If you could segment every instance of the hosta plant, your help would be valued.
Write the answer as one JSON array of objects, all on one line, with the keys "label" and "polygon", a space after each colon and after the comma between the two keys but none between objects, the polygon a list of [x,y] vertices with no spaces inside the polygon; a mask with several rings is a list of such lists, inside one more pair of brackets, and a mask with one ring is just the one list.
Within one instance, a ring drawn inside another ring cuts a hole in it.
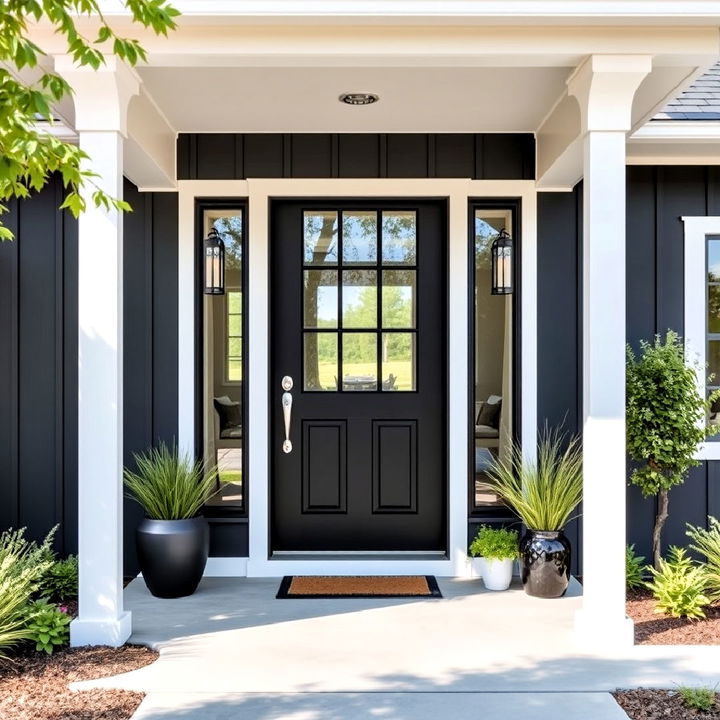
[{"label": "hosta plant", "polygon": [[27,619],[28,641],[35,643],[35,651],[43,651],[51,655],[56,648],[64,647],[69,644],[69,627],[71,616],[59,608],[43,599],[40,599],[31,604],[27,609]]},{"label": "hosta plant", "polygon": [[668,559],[660,559],[660,570],[648,567],[653,579],[646,585],[652,592],[656,602],[655,612],[679,618],[699,619],[705,617],[705,609],[711,602],[706,592],[708,581],[708,575],[705,567],[695,564],[682,548],[671,546]]},{"label": "hosta plant", "polygon": [[632,543],[631,545],[626,546],[626,585],[628,589],[633,590],[646,586],[643,579],[643,574],[645,566],[645,558],[635,554],[635,547]]},{"label": "hosta plant", "polygon": [[717,518],[709,517],[709,528],[694,527],[688,524],[687,534],[692,541],[691,548],[705,557],[706,561],[706,569],[708,580],[708,593],[713,601],[720,600],[720,522]]}]

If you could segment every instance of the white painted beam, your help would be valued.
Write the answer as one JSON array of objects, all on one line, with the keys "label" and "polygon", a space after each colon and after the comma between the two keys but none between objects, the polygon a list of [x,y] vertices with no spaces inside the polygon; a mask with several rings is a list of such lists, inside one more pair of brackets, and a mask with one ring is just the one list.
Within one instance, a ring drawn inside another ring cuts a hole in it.
[{"label": "white painted beam", "polygon": [[[78,220],[78,307],[79,341],[78,455],[79,613],[70,628],[72,645],[102,644],[117,646],[125,643],[131,632],[131,617],[123,608],[123,515],[122,511],[123,425],[123,226],[121,213],[96,207],[91,197],[95,188],[91,184],[84,192],[87,209]],[[71,58],[63,57],[56,60],[56,70],[73,86],[80,147],[91,157],[90,167],[98,176],[92,181],[110,196],[121,198],[123,190],[122,154],[128,102],[140,87],[137,79],[128,68],[112,58],[98,72],[74,67]]]},{"label": "white painted beam", "polygon": [[583,507],[583,606],[577,618],[577,629],[582,641],[594,645],[631,644],[633,639],[632,623],[625,614],[626,471],[625,391],[626,295],[625,251],[626,195],[625,142],[630,127],[633,97],[641,82],[651,70],[651,58],[642,56],[615,56],[611,57],[591,57],[573,74],[567,89],[579,102],[582,120],[584,154],[583,241],[583,465],[584,486]]}]

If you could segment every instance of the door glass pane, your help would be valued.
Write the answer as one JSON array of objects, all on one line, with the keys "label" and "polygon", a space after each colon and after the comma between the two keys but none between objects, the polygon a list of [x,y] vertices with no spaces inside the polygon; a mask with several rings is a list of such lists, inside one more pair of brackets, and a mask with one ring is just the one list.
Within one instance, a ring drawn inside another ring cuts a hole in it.
[{"label": "door glass pane", "polygon": [[304,270],[304,327],[309,328],[336,328],[338,324],[338,272],[334,270]]},{"label": "door glass pane", "polygon": [[382,333],[382,391],[412,391],[416,389],[415,347],[415,333],[399,333]]},{"label": "door glass pane", "polygon": [[708,333],[720,333],[720,285],[710,285],[708,288]]},{"label": "door glass pane", "polygon": [[304,262],[308,265],[327,265],[338,264],[338,213],[334,211],[305,211],[304,216]]},{"label": "door glass pane", "polygon": [[416,213],[412,211],[383,211],[382,216],[382,264],[416,264],[417,260],[416,249]]},{"label": "door glass pane", "polygon": [[382,274],[382,328],[415,328],[416,321],[415,316],[415,296],[416,270],[385,270]]},{"label": "door glass pane", "polygon": [[350,391],[364,391],[377,389],[377,333],[362,333],[352,332],[343,334],[343,390]]},{"label": "door glass pane", "polygon": [[708,240],[708,282],[720,282],[720,239],[714,238]]},{"label": "door glass pane", "polygon": [[377,259],[377,211],[343,211],[343,248],[342,255],[344,264],[361,263],[375,263]]},{"label": "door glass pane", "polygon": [[336,333],[305,332],[304,337],[304,389],[310,391],[336,391],[338,374],[338,341]]},{"label": "door glass pane", "polygon": [[342,272],[342,304],[343,308],[342,319],[344,328],[377,328],[377,271],[371,270],[347,270]]}]

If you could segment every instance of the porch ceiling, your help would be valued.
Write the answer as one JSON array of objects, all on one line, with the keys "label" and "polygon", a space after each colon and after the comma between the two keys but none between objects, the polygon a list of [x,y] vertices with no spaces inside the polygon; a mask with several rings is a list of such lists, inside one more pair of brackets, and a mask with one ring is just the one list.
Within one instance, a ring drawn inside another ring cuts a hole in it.
[{"label": "porch ceiling", "polygon": [[[488,68],[466,67],[281,67],[243,67],[187,68],[147,67],[139,70],[145,87],[178,132],[496,132],[534,131],[554,101],[561,94],[571,67],[502,67]],[[371,91],[380,96],[380,102],[366,107],[349,106],[337,101],[342,92]]]}]

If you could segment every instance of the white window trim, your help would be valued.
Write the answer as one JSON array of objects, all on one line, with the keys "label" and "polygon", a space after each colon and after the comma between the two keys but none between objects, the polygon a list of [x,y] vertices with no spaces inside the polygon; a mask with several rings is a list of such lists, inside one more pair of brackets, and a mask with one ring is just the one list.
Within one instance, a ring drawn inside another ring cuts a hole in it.
[{"label": "white window trim", "polygon": [[[521,198],[522,256],[521,340],[522,436],[527,439],[523,451],[529,459],[535,458],[537,428],[537,197],[534,181],[439,179],[254,179],[246,180],[179,180],[178,317],[178,446],[185,451],[194,450],[195,331],[194,326],[195,268],[195,204],[198,197],[248,198],[248,231],[246,254],[249,270],[246,292],[248,356],[245,372],[248,382],[248,425],[247,466],[251,489],[248,496],[249,557],[245,566],[248,576],[275,577],[290,574],[432,574],[440,576],[470,576],[471,570],[467,554],[467,499],[469,430],[467,420],[468,386],[468,282],[469,202],[470,198]],[[440,197],[449,199],[449,315],[448,341],[452,366],[449,373],[447,446],[448,460],[448,558],[435,560],[307,560],[270,559],[269,534],[268,400],[269,278],[269,202],[277,197]],[[228,565],[228,574],[239,574],[242,563]]]},{"label": "white window trim", "polygon": [[[720,235],[720,216],[715,216],[681,217],[684,224],[684,302],[685,350],[686,359],[692,363],[699,363],[701,368],[705,368],[707,360],[706,353],[706,317],[707,313],[706,300],[706,244],[708,235]],[[699,460],[720,460],[720,441],[700,443],[695,458]],[[704,398],[706,393],[706,373],[701,371],[698,375],[698,390]],[[703,421],[699,420],[699,425],[703,426]]]}]

